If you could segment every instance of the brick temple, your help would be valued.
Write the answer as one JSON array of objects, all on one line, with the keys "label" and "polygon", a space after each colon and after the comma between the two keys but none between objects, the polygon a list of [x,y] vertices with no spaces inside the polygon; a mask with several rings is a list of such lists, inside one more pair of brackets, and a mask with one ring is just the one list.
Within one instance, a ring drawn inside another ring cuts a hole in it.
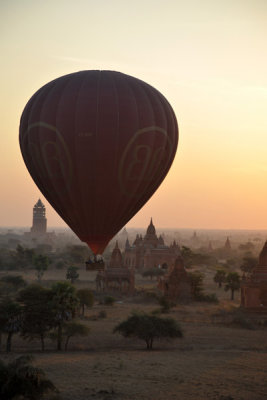
[{"label": "brick temple", "polygon": [[266,241],[261,252],[259,256],[259,261],[257,266],[253,270],[249,277],[244,277],[241,286],[241,307],[248,311],[259,313],[267,313],[267,241]]},{"label": "brick temple", "polygon": [[123,257],[121,252],[118,246],[118,242],[116,242],[115,246],[112,252],[110,261],[108,265],[104,269],[99,271],[96,277],[96,289],[99,291],[117,291],[126,294],[133,294],[135,289],[135,274],[134,268],[128,267],[123,265]]},{"label": "brick temple", "polygon": [[132,267],[136,269],[147,269],[160,266],[166,269],[169,267],[174,265],[176,259],[180,254],[180,250],[179,245],[175,241],[169,246],[166,245],[162,236],[157,234],[151,217],[151,220],[144,237],[138,234],[135,239],[131,246],[127,239],[123,256],[123,261],[124,265],[128,267]]},{"label": "brick temple", "polygon": [[191,287],[190,280],[188,274],[185,269],[183,260],[180,255],[176,260],[174,266],[171,267],[167,275],[159,279],[158,287],[161,291],[164,296],[170,301],[175,303],[176,302],[185,302],[189,301],[192,297],[191,292]]}]

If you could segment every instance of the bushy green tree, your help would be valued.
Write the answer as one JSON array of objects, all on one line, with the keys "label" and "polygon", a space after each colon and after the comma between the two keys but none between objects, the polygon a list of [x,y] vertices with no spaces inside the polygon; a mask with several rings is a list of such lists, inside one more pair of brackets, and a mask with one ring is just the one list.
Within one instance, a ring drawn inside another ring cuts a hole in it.
[{"label": "bushy green tree", "polygon": [[68,246],[65,250],[65,256],[66,256],[68,261],[70,262],[77,263],[81,263],[85,262],[85,260],[89,258],[90,254],[90,252],[87,246],[83,245],[70,245],[72,246]]},{"label": "bushy green tree", "polygon": [[105,296],[104,299],[104,304],[109,306],[113,306],[115,302],[115,298],[112,296]]},{"label": "bushy green tree", "polygon": [[174,319],[170,318],[161,318],[156,316],[143,313],[135,313],[126,320],[122,322],[115,327],[113,333],[117,332],[126,337],[136,337],[145,341],[147,349],[152,350],[154,339],[169,338],[179,338],[183,337],[182,331],[178,323]]},{"label": "bushy green tree", "polygon": [[34,249],[25,248],[19,244],[17,245],[15,257],[18,267],[23,268],[32,266],[35,254],[35,253]]},{"label": "bushy green tree", "polygon": [[62,260],[64,259],[60,259],[55,262],[55,267],[58,269],[63,269],[66,265],[67,264],[66,261]]},{"label": "bushy green tree", "polygon": [[190,274],[189,272],[189,277],[191,285],[191,289],[192,295],[195,300],[198,300],[199,296],[200,298],[202,294],[204,289],[203,288],[203,282],[204,276],[202,273],[198,272],[191,272]]},{"label": "bushy green tree", "polygon": [[56,282],[52,287],[52,306],[54,314],[54,324],[57,331],[57,349],[60,350],[62,349],[62,331],[64,322],[71,320],[76,310],[79,305],[79,299],[77,296],[75,287],[68,282]]},{"label": "bushy green tree", "polygon": [[63,337],[64,335],[66,339],[65,344],[65,350],[67,350],[70,338],[76,336],[86,336],[88,335],[90,331],[89,327],[88,327],[85,325],[76,321],[72,321],[65,323],[63,326]]},{"label": "bushy green tree", "polygon": [[185,267],[187,267],[187,268],[192,266],[194,258],[194,254],[192,250],[188,247],[184,246],[182,246],[181,251],[181,255],[184,261]]},{"label": "bushy green tree", "polygon": [[7,276],[3,276],[0,280],[0,297],[7,296],[11,297],[9,296],[15,295],[18,290],[26,286],[27,285],[26,281],[21,277],[23,276],[15,275],[5,275]]},{"label": "bushy green tree", "polygon": [[158,298],[159,304],[161,307],[161,312],[164,313],[168,313],[170,310],[172,305],[168,299],[165,296],[161,296]]},{"label": "bushy green tree", "polygon": [[226,279],[226,273],[225,271],[220,269],[216,271],[216,274],[215,274],[213,279],[215,283],[217,283],[219,288],[220,288],[222,287],[222,283],[224,283]]},{"label": "bushy green tree", "polygon": [[75,282],[79,277],[78,268],[74,266],[69,266],[71,267],[68,267],[66,274],[66,279],[71,281],[72,284],[76,283]]},{"label": "bushy green tree", "polygon": [[240,266],[241,271],[242,271],[246,274],[250,274],[257,265],[258,263],[258,259],[256,257],[248,256],[249,257],[244,257]]},{"label": "bushy green tree", "polygon": [[21,318],[22,312],[20,304],[12,300],[6,299],[0,305],[0,333],[7,333],[6,351],[9,352],[11,351],[12,338],[14,334],[19,332],[21,328]]},{"label": "bushy green tree", "polygon": [[226,278],[225,291],[231,290],[231,300],[234,300],[234,292],[240,289],[240,277],[238,273],[234,272],[230,272],[227,276]]},{"label": "bushy green tree", "polygon": [[85,306],[88,307],[92,307],[94,303],[94,298],[93,294],[91,290],[84,288],[86,289],[79,289],[77,292],[77,296],[79,299],[80,306],[82,309],[82,314],[84,317],[85,310]]},{"label": "bushy green tree", "polygon": [[18,301],[23,304],[22,325],[21,329],[21,333],[22,337],[31,341],[36,338],[39,338],[41,342],[41,350],[44,351],[45,347],[45,338],[50,330],[54,325],[54,311],[52,305],[52,293],[51,289],[46,289],[39,285],[30,285],[19,293]]},{"label": "bushy green tree", "polygon": [[7,364],[0,360],[0,398],[4,400],[24,399],[27,400],[40,400],[48,392],[53,392],[57,391],[53,383],[47,379],[43,370],[32,365],[32,356],[22,356]]},{"label": "bushy green tree", "polygon": [[242,251],[249,252],[253,251],[255,246],[254,245],[253,243],[248,241],[248,242],[244,244],[240,244],[239,247],[240,250]]},{"label": "bushy green tree", "polygon": [[42,278],[50,263],[50,261],[47,256],[42,254],[37,254],[39,255],[35,255],[33,261],[37,276],[37,279],[40,281]]}]

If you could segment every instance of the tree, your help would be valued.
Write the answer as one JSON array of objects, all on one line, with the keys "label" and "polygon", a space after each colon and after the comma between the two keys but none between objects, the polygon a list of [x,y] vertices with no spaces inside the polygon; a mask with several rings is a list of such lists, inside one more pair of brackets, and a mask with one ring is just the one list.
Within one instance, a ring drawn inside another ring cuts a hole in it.
[{"label": "tree", "polygon": [[0,333],[7,333],[6,351],[9,352],[11,351],[12,338],[14,334],[20,331],[21,325],[21,308],[18,303],[8,299],[7,299],[0,304]]},{"label": "tree", "polygon": [[143,277],[150,277],[151,281],[153,278],[153,277],[157,277],[162,276],[166,273],[165,272],[163,269],[155,267],[151,268],[150,268],[144,271],[142,274]]},{"label": "tree", "polygon": [[50,263],[50,261],[47,256],[46,256],[42,254],[37,254],[39,255],[34,256],[33,262],[36,270],[37,278],[39,281],[41,280],[43,276],[45,271],[47,270],[48,266]]},{"label": "tree", "polygon": [[86,336],[88,335],[90,331],[89,327],[88,327],[85,325],[75,321],[71,321],[66,323],[65,323],[63,327],[63,334],[66,338],[65,345],[65,350],[67,350],[70,338],[74,336]]},{"label": "tree", "polygon": [[28,267],[32,265],[34,259],[35,253],[34,249],[25,248],[19,244],[17,245],[15,257],[16,261],[19,265],[19,266],[23,268]]},{"label": "tree", "polygon": [[22,321],[21,334],[23,338],[30,340],[37,338],[39,338],[41,342],[41,350],[44,351],[45,345],[44,339],[47,335],[49,331],[54,325],[54,314],[51,301],[52,299],[52,293],[51,289],[46,289],[39,285],[30,285],[19,293],[18,300],[19,302],[23,303],[23,310]]},{"label": "tree", "polygon": [[226,272],[223,270],[217,270],[217,271],[213,279],[214,279],[214,282],[217,283],[219,288],[223,287],[222,286],[222,283],[224,283],[226,279]]},{"label": "tree", "polygon": [[56,261],[55,266],[57,269],[61,269],[66,266],[66,262],[62,259],[58,259],[60,260]]},{"label": "tree", "polygon": [[69,261],[75,263],[81,263],[85,261],[90,256],[90,252],[87,246],[83,245],[70,245],[72,246],[68,246],[65,251],[65,255],[67,255]]},{"label": "tree", "polygon": [[231,290],[231,300],[234,300],[234,292],[240,289],[240,277],[238,273],[234,272],[229,272],[226,278],[225,291]]},{"label": "tree", "polygon": [[0,360],[0,398],[4,400],[11,400],[21,398],[29,400],[38,400],[42,399],[44,394],[48,392],[56,392],[57,390],[52,382],[46,378],[43,370],[32,365],[32,356],[22,356],[7,364]]},{"label": "tree", "polygon": [[158,298],[159,304],[161,307],[161,312],[164,313],[168,313],[170,310],[172,305],[168,299],[165,296],[161,296]]},{"label": "tree", "polygon": [[250,274],[255,267],[256,267],[258,263],[258,259],[255,257],[248,256],[243,258],[242,263],[240,267],[241,271],[243,271],[246,275]]},{"label": "tree", "polygon": [[54,325],[57,330],[57,349],[60,350],[62,349],[62,331],[64,322],[71,320],[71,319],[79,305],[79,300],[76,294],[76,290],[74,286],[73,286],[68,282],[56,282],[52,287],[52,306],[54,314]]},{"label": "tree", "polygon": [[5,275],[7,276],[3,276],[0,280],[0,296],[9,296],[16,293],[18,290],[26,286],[27,285],[26,281],[21,277],[23,276],[15,275],[17,276],[9,275]]},{"label": "tree", "polygon": [[70,266],[67,270],[66,277],[66,279],[70,280],[73,285],[74,283],[79,277],[78,268],[74,266]]},{"label": "tree", "polygon": [[248,242],[244,244],[240,244],[239,246],[239,250],[249,252],[253,251],[255,246],[254,245],[253,243],[248,241]]},{"label": "tree", "polygon": [[112,306],[113,306],[115,302],[115,298],[112,296],[105,296],[104,299],[104,301],[103,301],[105,305]]},{"label": "tree", "polygon": [[92,292],[91,291],[91,290],[84,288],[86,289],[79,289],[77,292],[77,296],[79,299],[80,306],[82,309],[82,314],[84,317],[85,307],[85,306],[90,307],[92,307],[94,303],[94,297]]},{"label": "tree", "polygon": [[135,313],[126,320],[117,325],[114,329],[113,333],[117,332],[126,337],[136,337],[145,341],[147,349],[150,350],[152,349],[154,340],[164,338],[179,338],[183,337],[182,331],[178,323],[174,319],[170,318],[161,318],[156,316],[143,313]]},{"label": "tree", "polygon": [[184,261],[185,265],[187,268],[192,266],[194,257],[194,254],[190,248],[185,246],[182,246],[181,251],[181,255]]},{"label": "tree", "polygon": [[195,300],[197,300],[199,296],[200,297],[203,292],[203,282],[204,276],[202,273],[198,272],[191,272],[190,274],[189,272],[189,277],[191,285],[191,288],[192,294]]}]

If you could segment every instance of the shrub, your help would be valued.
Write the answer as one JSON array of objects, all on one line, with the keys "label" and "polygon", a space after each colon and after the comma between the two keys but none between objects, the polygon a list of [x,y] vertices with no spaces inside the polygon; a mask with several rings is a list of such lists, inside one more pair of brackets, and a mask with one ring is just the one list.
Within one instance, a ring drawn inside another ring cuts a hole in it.
[{"label": "shrub", "polygon": [[213,279],[214,279],[214,282],[217,283],[219,288],[223,287],[222,286],[222,283],[224,283],[226,279],[226,272],[224,270],[220,269],[221,270],[217,270],[217,271]]},{"label": "shrub", "polygon": [[214,293],[210,294],[206,294],[203,293],[199,294],[196,298],[196,300],[200,301],[213,303],[218,304],[219,302],[219,301],[216,294]]},{"label": "shrub", "polygon": [[80,302],[80,306],[82,309],[82,314],[84,317],[85,310],[85,306],[88,307],[92,307],[94,303],[94,296],[91,290],[84,288],[86,289],[79,289],[77,292],[77,297],[78,297]]},{"label": "shrub", "polygon": [[72,284],[76,283],[75,282],[79,277],[78,268],[74,266],[69,266],[71,267],[68,267],[66,274],[66,279],[71,281]]},{"label": "shrub", "polygon": [[42,369],[32,366],[32,358],[29,356],[22,356],[7,364],[0,360],[0,398],[4,400],[22,399],[37,400],[41,399],[46,392],[55,392],[57,391],[53,383],[47,379]]},{"label": "shrub", "polygon": [[107,317],[107,314],[105,310],[103,310],[98,313],[98,317],[103,319]]},{"label": "shrub", "polygon": [[161,296],[159,299],[159,304],[161,307],[161,312],[164,313],[168,313],[170,310],[172,305],[168,299],[164,296]]},{"label": "shrub", "polygon": [[104,299],[104,304],[106,305],[113,306],[115,301],[115,298],[111,296],[105,296]]},{"label": "shrub", "polygon": [[203,282],[204,276],[202,273],[198,272],[192,272],[188,274],[189,276],[190,281],[191,285],[191,290],[193,297],[193,298],[197,300],[199,296],[203,293]]}]

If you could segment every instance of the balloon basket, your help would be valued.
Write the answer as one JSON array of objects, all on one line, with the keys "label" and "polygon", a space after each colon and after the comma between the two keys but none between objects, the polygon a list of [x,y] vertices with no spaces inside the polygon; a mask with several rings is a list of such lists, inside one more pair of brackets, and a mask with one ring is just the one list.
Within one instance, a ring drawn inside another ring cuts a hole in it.
[{"label": "balloon basket", "polygon": [[88,261],[84,264],[86,264],[86,271],[101,271],[105,269],[105,263],[102,261],[94,262]]}]

